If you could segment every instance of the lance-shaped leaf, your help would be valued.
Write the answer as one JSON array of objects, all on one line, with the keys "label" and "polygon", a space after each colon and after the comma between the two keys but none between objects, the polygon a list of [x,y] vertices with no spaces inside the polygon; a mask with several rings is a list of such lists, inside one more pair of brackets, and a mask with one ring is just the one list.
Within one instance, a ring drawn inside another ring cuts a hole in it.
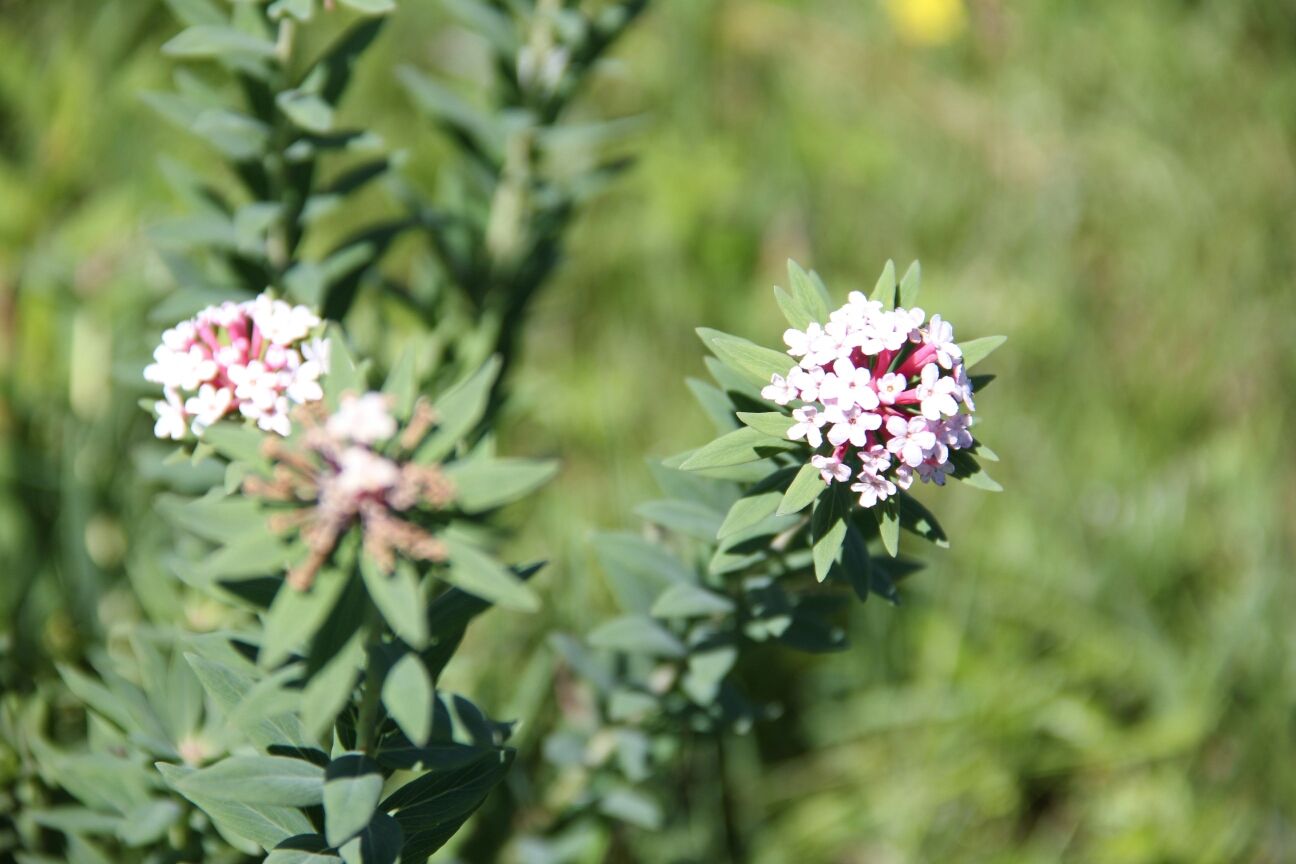
[{"label": "lance-shaped leaf", "polygon": [[905,308],[912,308],[917,303],[921,280],[921,267],[919,261],[913,261],[899,284],[899,300],[898,305]]},{"label": "lance-shaped leaf", "polygon": [[646,502],[636,507],[635,513],[645,519],[671,531],[705,541],[713,540],[724,519],[724,515],[706,503],[673,499]]},{"label": "lance-shaped leaf", "polygon": [[874,516],[878,523],[879,535],[885,550],[893,559],[898,553],[900,522],[897,505],[894,499],[878,502],[872,509]]},{"label": "lance-shaped leaf", "polygon": [[393,812],[405,836],[402,860],[422,861],[442,846],[480,805],[490,791],[504,778],[514,757],[513,750],[501,749],[489,752],[476,761],[459,769],[430,772],[413,780],[397,790],[383,802],[382,810]]},{"label": "lance-shaped leaf", "polygon": [[698,617],[727,614],[733,611],[735,605],[729,598],[692,583],[681,582],[668,587],[657,599],[652,606],[651,615],[660,618]]},{"label": "lance-shaped leaf", "polygon": [[337,847],[344,843],[370,823],[381,796],[384,780],[380,766],[361,752],[344,753],[331,761],[325,771],[323,794],[326,838],[330,846]]},{"label": "lance-shaped leaf", "polygon": [[948,537],[934,516],[928,509],[909,493],[901,491],[896,497],[899,517],[901,527],[942,547],[949,547]]},{"label": "lance-shaped leaf", "polygon": [[384,573],[370,555],[362,554],[360,560],[360,571],[370,598],[394,632],[409,645],[415,648],[424,648],[428,640],[424,597],[419,578],[412,565],[404,559],[399,560],[393,573]]},{"label": "lance-shaped leaf", "polygon": [[473,458],[449,464],[444,472],[454,487],[454,506],[462,512],[472,514],[489,510],[520,499],[549,481],[558,471],[559,463],[552,460],[533,460],[514,458],[489,459],[485,458]]},{"label": "lance-shaped leaf", "polygon": [[296,649],[311,639],[329,615],[350,578],[350,574],[333,567],[325,567],[319,571],[311,586],[305,590],[298,590],[287,585],[281,587],[264,619],[264,635],[258,659],[262,666],[272,668],[280,664]]},{"label": "lance-shaped leaf", "polygon": [[811,530],[813,542],[813,561],[816,578],[821,582],[825,580],[838,556],[845,538],[847,524],[846,517],[849,510],[849,500],[839,484],[818,500],[814,509],[811,522]]},{"label": "lance-shaped leaf", "polygon": [[268,804],[289,807],[307,807],[321,804],[323,800],[324,769],[304,760],[278,756],[236,755],[185,775],[176,782],[175,787],[183,795],[256,804]]},{"label": "lance-shaped leaf", "polygon": [[1008,337],[1001,335],[977,338],[966,342],[957,343],[962,353],[964,368],[970,369],[988,356],[1005,342]]},{"label": "lance-shaped leaf", "polygon": [[777,453],[796,449],[801,445],[791,441],[774,439],[764,432],[744,427],[714,440],[693,453],[679,466],[683,470],[698,470],[731,467],[765,459]]},{"label": "lance-shaped leaf", "polygon": [[536,611],[540,605],[539,599],[516,574],[479,548],[457,531],[449,530],[442,535],[448,551],[449,565],[447,571],[437,573],[456,587],[501,606],[527,612]]},{"label": "lance-shaped leaf", "polygon": [[791,416],[774,410],[773,412],[738,412],[736,416],[747,428],[754,429],[779,440],[787,440],[787,432],[796,422]]},{"label": "lance-shaped leaf", "polygon": [[705,344],[719,360],[755,384],[768,384],[773,375],[785,376],[795,364],[791,357],[781,352],[763,347],[745,339],[708,328],[698,328],[697,332]]},{"label": "lance-shaped leaf", "polygon": [[210,24],[188,27],[162,46],[163,53],[173,56],[187,58],[217,58],[239,55],[266,58],[274,57],[276,51],[275,44],[270,40],[257,37],[229,26]]},{"label": "lance-shaped leaf", "polygon": [[988,474],[974,457],[963,451],[955,451],[950,453],[950,461],[955,467],[953,476],[963,482],[986,491],[996,492],[1003,491],[1003,487]]},{"label": "lance-shaped leaf", "polygon": [[434,408],[437,419],[437,427],[416,453],[415,460],[424,463],[439,461],[451,452],[457,443],[466,436],[481,419],[486,409],[492,387],[501,367],[501,360],[497,355],[463,381],[434,401]]},{"label": "lance-shaped leaf", "polygon": [[793,317],[785,306],[783,310],[792,326],[804,330],[809,323],[822,323],[828,321],[830,299],[822,282],[814,272],[808,273],[790,258],[788,264],[789,286],[789,298],[798,321],[793,321]]},{"label": "lance-shaped leaf", "polygon": [[888,260],[870,296],[871,300],[881,303],[886,310],[894,308],[897,288],[895,264],[892,260]]},{"label": "lance-shaped leaf", "polygon": [[741,498],[734,503],[717,533],[716,538],[722,540],[735,536],[756,526],[775,513],[784,496],[783,490],[794,477],[797,469],[789,467],[780,470],[766,477],[756,484]]},{"label": "lance-shaped leaf", "polygon": [[378,812],[367,826],[355,837],[339,850],[345,864],[396,864],[400,861],[404,839],[404,834],[397,820],[386,813]]},{"label": "lance-shaped leaf", "polygon": [[409,653],[401,657],[386,676],[382,690],[382,700],[392,718],[411,741],[420,746],[426,744],[431,733],[434,692],[432,681],[417,654]]},{"label": "lance-shaped leaf", "polygon": [[[244,801],[211,798],[198,794],[180,792],[210,818],[222,833],[245,839],[263,848],[270,849],[290,837],[312,832],[313,826],[300,809],[266,804],[255,804]],[[168,784],[177,789],[183,778],[194,770],[159,762],[156,766]]]},{"label": "lance-shaped leaf", "polygon": [[808,463],[800,468],[779,503],[776,511],[778,515],[787,515],[799,512],[816,500],[827,488],[818,468]]},{"label": "lance-shaped leaf", "polygon": [[590,645],[605,649],[673,658],[684,656],[687,652],[683,643],[670,631],[649,617],[640,615],[627,615],[605,622],[590,633],[588,639]]}]

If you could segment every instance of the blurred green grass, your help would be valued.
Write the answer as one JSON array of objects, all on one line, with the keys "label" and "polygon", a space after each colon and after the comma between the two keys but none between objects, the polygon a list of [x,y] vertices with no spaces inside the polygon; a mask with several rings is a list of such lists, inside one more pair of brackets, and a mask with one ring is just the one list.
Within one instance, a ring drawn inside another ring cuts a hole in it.
[{"label": "blurred green grass", "polygon": [[[551,557],[544,622],[501,613],[496,629],[477,632],[454,680],[486,692],[491,709],[507,714],[515,676],[551,622],[583,631],[604,601],[583,540],[592,528],[634,525],[633,506],[654,493],[642,457],[685,450],[707,434],[681,380],[703,369],[693,326],[715,326],[772,344],[782,329],[770,293],[790,255],[820,271],[837,292],[872,282],[886,258],[924,261],[924,306],[954,321],[962,338],[1003,331],[1011,340],[986,366],[1000,377],[978,402],[984,438],[1000,453],[1001,496],[960,488],[924,495],[955,541],[906,585],[901,609],[871,605],[852,620],[853,651],[827,659],[775,658],[746,670],[751,688],[786,701],[784,718],[743,741],[737,786],[758,862],[1282,862],[1296,856],[1296,643],[1292,635],[1296,462],[1293,458],[1296,298],[1296,17],[1284,0],[966,3],[963,24],[933,43],[897,25],[899,4],[853,0],[663,0],[620,51],[587,112],[647,114],[640,166],[581,218],[565,266],[535,312],[502,449],[562,455],[565,472],[519,522],[518,555]],[[16,3],[0,11],[0,435],[5,439],[0,544],[11,584],[39,573],[25,619],[43,653],[64,651],[78,621],[115,615],[120,605],[93,602],[100,584],[120,584],[122,563],[148,516],[123,443],[148,435],[132,386],[93,376],[142,362],[152,333],[140,322],[166,288],[140,228],[172,205],[153,163],[156,152],[200,153],[148,115],[133,93],[166,80],[156,46],[172,26],[154,3]],[[407,60],[453,72],[468,43],[430,27],[436,12],[407,3],[409,25],[387,34],[352,103],[378,114],[392,143],[411,147],[411,174],[434,178],[444,153],[390,84],[389,67]]]}]

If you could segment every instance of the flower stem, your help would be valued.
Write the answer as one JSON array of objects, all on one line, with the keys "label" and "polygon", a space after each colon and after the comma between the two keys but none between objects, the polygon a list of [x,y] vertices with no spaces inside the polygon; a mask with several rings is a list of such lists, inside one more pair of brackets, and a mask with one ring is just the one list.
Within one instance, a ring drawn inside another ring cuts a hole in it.
[{"label": "flower stem", "polygon": [[364,690],[361,700],[357,722],[357,748],[367,755],[372,755],[376,745],[377,719],[384,673],[380,660],[378,648],[380,644],[383,627],[382,621],[375,609],[371,607],[366,625],[368,632],[366,651],[366,663],[364,671]]}]

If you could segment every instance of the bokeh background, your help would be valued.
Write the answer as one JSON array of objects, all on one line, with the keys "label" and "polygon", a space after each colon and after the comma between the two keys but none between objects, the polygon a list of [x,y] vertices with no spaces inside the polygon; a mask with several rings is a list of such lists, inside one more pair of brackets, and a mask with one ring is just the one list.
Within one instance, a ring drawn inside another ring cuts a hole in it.
[{"label": "bokeh background", "polygon": [[[837,292],[871,284],[886,258],[923,260],[925,306],[954,321],[962,338],[1004,332],[1011,340],[985,366],[1000,377],[979,401],[982,435],[999,453],[1000,496],[959,488],[924,495],[955,541],[905,584],[900,608],[870,602],[852,618],[852,650],[826,658],[784,658],[745,671],[749,689],[784,703],[784,717],[741,740],[737,756],[739,812],[757,862],[1279,862],[1296,860],[1296,456],[1296,11],[1287,0],[658,0],[589,97],[589,113],[641,118],[629,143],[641,163],[586,211],[530,325],[503,449],[562,456],[565,472],[517,521],[517,553],[553,559],[542,586],[550,605],[541,621],[497,612],[453,673],[497,715],[509,715],[520,666],[542,651],[545,628],[587,629],[607,602],[587,544],[592,530],[636,527],[634,505],[654,495],[644,458],[694,447],[708,432],[682,381],[702,371],[698,324],[773,343],[782,327],[769,292],[790,255],[819,270]],[[159,159],[201,166],[204,151],[156,118],[138,94],[166,86],[170,68],[157,49],[176,27],[155,0],[0,0],[0,686],[18,688],[148,606],[130,590],[132,555],[158,527],[147,503],[157,464],[137,377],[161,323],[148,318],[170,289],[148,229],[177,208]],[[453,77],[463,35],[442,26],[435,3],[408,3],[369,59],[351,106],[409,152],[410,174],[434,176],[443,150],[392,82],[391,67],[409,61]],[[184,609],[195,626],[211,610]]]}]

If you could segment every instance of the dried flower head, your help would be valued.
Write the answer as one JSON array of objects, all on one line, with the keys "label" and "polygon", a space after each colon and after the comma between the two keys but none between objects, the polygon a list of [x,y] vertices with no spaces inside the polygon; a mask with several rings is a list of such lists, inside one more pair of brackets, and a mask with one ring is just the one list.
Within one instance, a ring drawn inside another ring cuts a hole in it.
[{"label": "dried flower head", "polygon": [[826,484],[849,483],[863,507],[871,507],[911,485],[915,476],[942,486],[951,471],[950,451],[971,447],[972,385],[964,369],[961,350],[954,340],[952,326],[934,314],[928,322],[921,308],[884,310],[882,304],[853,291],[847,303],[830,314],[828,324],[812,323],[804,330],[790,329],[783,334],[790,355],[800,360],[785,376],[774,375],[760,395],[783,407],[796,402],[787,438],[805,441],[815,452],[811,459]]},{"label": "dried flower head", "polygon": [[290,570],[286,581],[296,590],[307,590],[343,535],[353,524],[361,527],[364,551],[387,573],[394,569],[396,554],[424,561],[444,561],[447,553],[443,541],[402,514],[418,507],[440,511],[453,501],[453,490],[438,466],[414,463],[409,457],[436,420],[430,405],[420,400],[403,431],[392,414],[389,397],[375,392],[360,395],[344,394],[337,411],[326,416],[318,403],[297,409],[293,418],[303,427],[300,435],[290,439],[267,438],[263,448],[273,464],[270,480],[251,476],[244,481],[244,492],[269,501],[298,505],[273,515],[271,525],[275,531],[300,531],[309,551],[306,559]]},{"label": "dried flower head", "polygon": [[316,334],[322,320],[306,306],[294,306],[263,293],[254,300],[210,306],[165,332],[143,377],[163,387],[164,399],[155,403],[157,437],[181,440],[191,431],[196,437],[220,418],[236,413],[255,420],[260,429],[287,436],[291,431],[290,411],[292,406],[322,399],[321,378],[329,369],[329,342]]}]

